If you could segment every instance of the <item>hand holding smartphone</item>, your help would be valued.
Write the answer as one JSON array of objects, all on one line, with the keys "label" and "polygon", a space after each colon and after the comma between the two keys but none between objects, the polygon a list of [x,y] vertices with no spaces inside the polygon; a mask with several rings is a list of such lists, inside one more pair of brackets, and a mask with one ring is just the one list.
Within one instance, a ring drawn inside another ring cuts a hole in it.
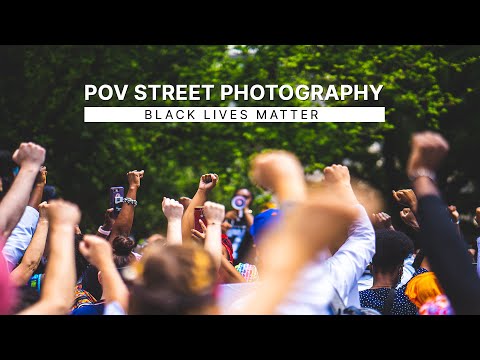
[{"label": "hand holding smartphone", "polygon": [[123,204],[124,192],[124,187],[111,187],[110,190],[110,208],[114,208],[113,209],[112,217],[116,219],[121,210]]},{"label": "hand holding smartphone", "polygon": [[202,233],[204,231],[203,230],[200,224],[199,220],[203,220],[202,221],[206,226],[207,224],[207,222],[203,213],[203,206],[196,206],[194,210],[194,229]]}]

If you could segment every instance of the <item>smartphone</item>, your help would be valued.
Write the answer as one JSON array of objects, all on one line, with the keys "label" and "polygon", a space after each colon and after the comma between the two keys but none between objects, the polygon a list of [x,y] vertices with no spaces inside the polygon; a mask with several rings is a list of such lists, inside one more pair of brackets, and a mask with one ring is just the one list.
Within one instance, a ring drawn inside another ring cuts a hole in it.
[{"label": "smartphone", "polygon": [[110,190],[110,208],[113,208],[112,218],[117,218],[119,213],[120,213],[123,203],[124,193],[124,187],[111,187]]},{"label": "smartphone", "polygon": [[204,224],[207,225],[207,222],[204,216],[203,211],[203,206],[196,206],[194,210],[194,229],[202,233],[203,231],[199,221],[201,219]]}]

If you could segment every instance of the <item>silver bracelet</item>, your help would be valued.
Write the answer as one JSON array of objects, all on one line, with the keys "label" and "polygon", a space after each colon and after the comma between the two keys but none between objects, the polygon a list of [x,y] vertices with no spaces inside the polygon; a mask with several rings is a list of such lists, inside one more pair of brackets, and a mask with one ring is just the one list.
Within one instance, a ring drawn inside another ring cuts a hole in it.
[{"label": "silver bracelet", "polygon": [[129,204],[129,205],[133,205],[135,208],[138,204],[139,203],[135,200],[131,198],[127,197],[126,196],[123,200],[123,202]]}]

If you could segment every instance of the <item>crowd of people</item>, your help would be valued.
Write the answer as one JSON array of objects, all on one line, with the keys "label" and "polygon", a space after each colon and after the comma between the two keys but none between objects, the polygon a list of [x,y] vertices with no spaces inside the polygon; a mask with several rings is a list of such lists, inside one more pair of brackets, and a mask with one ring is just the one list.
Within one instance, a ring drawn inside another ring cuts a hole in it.
[{"label": "crowd of people", "polygon": [[[392,197],[402,208],[398,216],[410,230],[406,233],[393,228],[391,216],[384,212],[380,193],[365,183],[352,180],[347,166],[334,164],[325,168],[321,181],[307,181],[301,163],[293,153],[277,150],[261,153],[251,160],[251,179],[254,184],[272,193],[276,201],[266,204],[257,215],[251,209],[253,198],[250,189],[242,188],[235,192],[231,211],[226,211],[224,205],[209,201],[209,196],[219,184],[219,175],[212,173],[201,175],[196,193],[176,199],[164,198],[161,207],[168,223],[165,234],[153,234],[141,243],[131,236],[138,193],[142,179],[148,172],[134,170],[127,173],[128,187],[118,214],[112,208],[105,211],[104,221],[95,234],[83,234],[80,228],[81,210],[75,204],[51,197],[52,189],[48,190],[44,147],[30,142],[21,144],[7,160],[3,151],[0,158],[0,314],[122,315],[141,314],[288,314],[353,315],[418,315],[480,314],[480,269],[475,268],[477,252],[467,247],[459,226],[459,213],[454,205],[449,206],[443,201],[437,184],[436,173],[449,150],[448,142],[438,133],[424,132],[413,134],[406,172],[411,182],[411,189],[392,190]],[[480,208],[476,208],[476,222],[480,224]]]}]

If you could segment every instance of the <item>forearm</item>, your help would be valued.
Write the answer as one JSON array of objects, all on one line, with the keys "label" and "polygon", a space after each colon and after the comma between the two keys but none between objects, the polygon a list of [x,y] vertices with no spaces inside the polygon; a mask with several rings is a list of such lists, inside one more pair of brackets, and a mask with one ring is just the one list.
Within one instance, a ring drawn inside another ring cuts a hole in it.
[{"label": "forearm", "polygon": [[115,301],[119,303],[126,312],[128,309],[128,304],[129,292],[118,271],[115,266],[116,265],[112,261],[107,264],[101,266],[99,269],[101,271],[102,277],[103,298],[105,299],[106,303],[110,303]]},{"label": "forearm", "polygon": [[[8,238],[11,232],[20,219],[28,203],[32,187],[39,170],[37,167],[29,165],[21,167],[21,168],[12,185],[0,204],[0,231],[3,231],[2,235],[6,238]],[[0,244],[1,247],[4,244]]]},{"label": "forearm", "polygon": [[459,239],[454,225],[451,221],[445,205],[438,195],[438,190],[429,179],[421,178],[415,181],[415,187],[418,197],[418,208],[421,244],[430,263],[457,314],[480,314],[480,281],[471,265],[471,261],[465,243]]},{"label": "forearm", "polygon": [[[96,233],[96,236],[106,239],[108,239],[108,238],[111,233],[112,227],[107,224],[104,223],[104,224],[100,226]],[[101,230],[102,232],[99,231]],[[113,241],[113,238],[112,239]]]},{"label": "forearm", "polygon": [[45,184],[41,183],[42,184],[35,184],[30,196],[29,200],[28,205],[36,209],[37,210],[39,209],[39,205],[41,202],[43,195],[44,188]]},{"label": "forearm", "polygon": [[43,219],[38,222],[36,230],[30,243],[26,250],[20,265],[15,268],[10,275],[10,277],[14,284],[21,286],[26,284],[37,268],[44,252],[48,231],[48,221]]},{"label": "forearm", "polygon": [[219,272],[219,279],[220,283],[224,284],[235,283],[239,283],[246,282],[245,278],[238,272],[235,268],[226,258],[222,256],[221,258]]},{"label": "forearm", "polygon": [[74,300],[74,291],[76,279],[75,270],[74,245],[74,226],[66,224],[52,224],[50,231],[50,248],[49,259],[45,272],[46,276],[42,288],[40,301],[53,305],[55,312],[67,314]]},{"label": "forearm", "polygon": [[27,206],[21,218],[13,229],[2,250],[3,255],[7,261],[10,272],[18,265],[25,253],[31,241],[35,231],[39,217],[39,212],[30,206]]},{"label": "forearm", "polygon": [[179,219],[168,220],[167,233],[167,244],[170,245],[182,245],[182,221],[183,220]]},{"label": "forearm", "polygon": [[278,199],[279,203],[282,204],[288,202],[300,202],[306,200],[306,189],[304,181],[302,176],[302,179],[298,179],[295,183],[289,182],[294,179],[289,179],[289,181],[283,181],[273,190]]},{"label": "forearm", "polygon": [[[133,223],[134,217],[134,205],[123,203],[122,208],[112,228],[110,236],[108,238],[111,243],[116,237],[120,235],[127,236],[130,234]],[[134,186],[129,188],[126,197],[136,200],[138,188]]]},{"label": "forearm", "polygon": [[219,269],[221,263],[222,253],[221,227],[220,223],[216,224],[209,224],[207,227],[205,241],[204,246],[205,250],[209,252],[212,255],[216,268]]},{"label": "forearm", "polygon": [[253,225],[254,219],[254,218],[253,214],[249,212],[249,209],[245,209],[248,210],[244,212],[246,223],[248,228],[249,228]]},{"label": "forearm", "polygon": [[346,302],[349,294],[353,286],[355,286],[367,266],[371,261],[375,252],[375,232],[365,209],[362,205],[358,204],[353,207],[359,211],[357,217],[350,226],[348,232],[348,236],[346,240],[331,257],[326,260],[327,269],[332,277],[334,286],[342,299]]},{"label": "forearm", "polygon": [[283,249],[278,249],[281,254],[289,253],[289,256],[283,256],[280,262],[272,256],[267,259],[262,272],[262,283],[257,289],[255,296],[249,299],[240,311],[240,313],[257,315],[268,314],[274,314],[277,308],[284,300],[292,288],[301,270],[310,257],[310,255],[299,249],[286,244],[284,245],[279,244]]},{"label": "forearm", "polygon": [[184,243],[189,243],[193,242],[191,234],[191,229],[194,228],[194,211],[195,207],[204,205],[208,198],[208,192],[202,189],[198,189],[190,204],[185,211],[182,218],[182,237]]}]

